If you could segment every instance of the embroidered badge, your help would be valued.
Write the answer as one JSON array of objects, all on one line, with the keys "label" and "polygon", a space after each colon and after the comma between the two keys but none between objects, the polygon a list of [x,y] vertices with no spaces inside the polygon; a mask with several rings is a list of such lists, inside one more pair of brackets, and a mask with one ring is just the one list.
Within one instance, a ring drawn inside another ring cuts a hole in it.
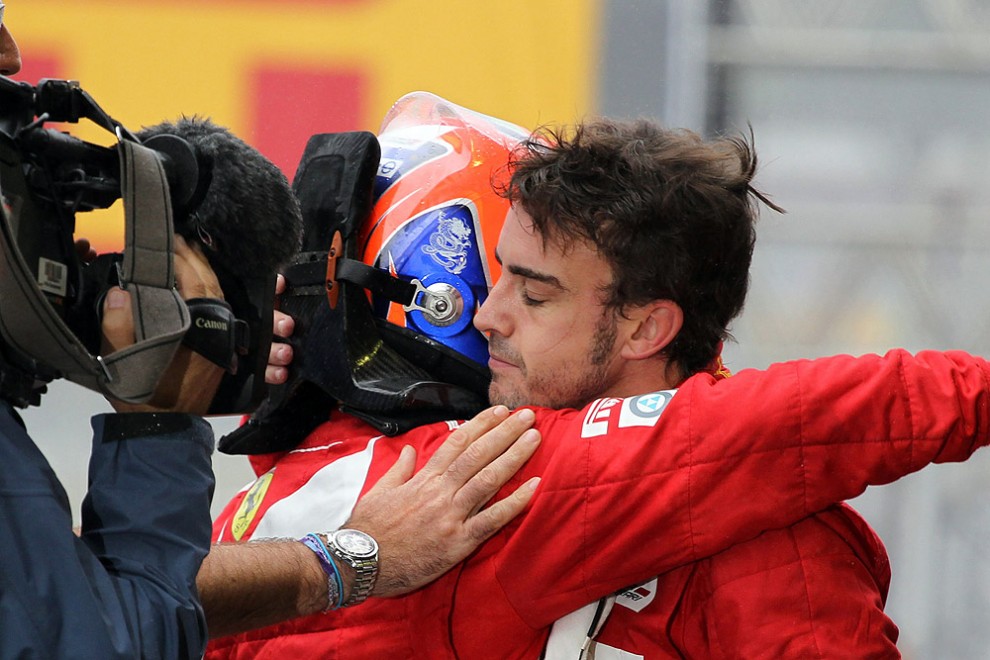
[{"label": "embroidered badge", "polygon": [[616,599],[616,604],[621,605],[636,612],[640,612],[653,601],[657,592],[658,582],[657,577],[651,580],[636,586],[630,587],[619,593]]},{"label": "embroidered badge", "polygon": [[677,390],[664,390],[629,398],[624,400],[619,417],[618,428],[637,426],[655,426],[661,414],[675,394]]},{"label": "embroidered badge", "polygon": [[608,430],[608,424],[611,413],[614,406],[622,401],[622,399],[612,398],[607,398],[594,401],[588,410],[582,427],[581,438],[588,438],[600,436],[606,434]]},{"label": "embroidered badge", "polygon": [[255,517],[263,500],[274,475],[274,468],[259,477],[246,493],[231,521],[231,534],[235,540],[241,540]]}]

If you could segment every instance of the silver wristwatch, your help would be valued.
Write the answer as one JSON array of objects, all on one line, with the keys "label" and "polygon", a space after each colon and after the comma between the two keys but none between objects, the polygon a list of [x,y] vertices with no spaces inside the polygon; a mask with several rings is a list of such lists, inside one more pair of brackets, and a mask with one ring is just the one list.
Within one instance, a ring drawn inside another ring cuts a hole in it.
[{"label": "silver wristwatch", "polygon": [[327,534],[327,548],[335,558],[346,563],[354,569],[356,577],[348,599],[343,603],[344,607],[355,605],[364,601],[370,594],[375,584],[378,572],[378,546],[376,541],[369,535],[358,530],[344,528]]}]

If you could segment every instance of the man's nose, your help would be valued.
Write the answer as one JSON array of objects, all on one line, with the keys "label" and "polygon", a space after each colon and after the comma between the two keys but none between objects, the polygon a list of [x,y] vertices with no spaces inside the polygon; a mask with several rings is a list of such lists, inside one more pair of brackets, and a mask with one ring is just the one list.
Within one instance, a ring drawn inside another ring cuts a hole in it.
[{"label": "man's nose", "polygon": [[504,289],[497,282],[490,291],[488,296],[477,311],[473,320],[474,327],[486,335],[496,331],[503,335],[508,335],[507,325],[508,321],[505,312]]},{"label": "man's nose", "polygon": [[21,68],[21,59],[19,49],[13,37],[5,25],[0,25],[0,75],[8,76],[13,75],[19,72]]}]

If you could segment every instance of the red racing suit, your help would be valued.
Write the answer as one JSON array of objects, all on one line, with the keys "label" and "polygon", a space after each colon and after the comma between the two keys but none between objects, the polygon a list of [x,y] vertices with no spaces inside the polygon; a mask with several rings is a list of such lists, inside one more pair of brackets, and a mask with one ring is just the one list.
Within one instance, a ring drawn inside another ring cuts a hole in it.
[{"label": "red racing suit", "polygon": [[[883,356],[841,357],[777,364],[764,371],[746,370],[724,381],[704,373],[689,378],[679,389],[623,399],[599,399],[580,411],[537,410],[537,425],[545,438],[535,456],[503,490],[504,494],[535,474],[543,480],[529,509],[441,579],[402,598],[371,600],[357,608],[308,617],[210,643],[209,658],[304,657],[337,658],[539,658],[554,622],[589,602],[660,575],[654,598],[659,615],[629,631],[620,630],[627,617],[618,604],[600,637],[602,657],[638,636],[630,657],[791,655],[788,649],[820,648],[824,654],[841,647],[820,641],[830,635],[858,645],[865,636],[882,636],[876,647],[893,656],[896,630],[881,612],[888,577],[882,545],[855,514],[831,505],[860,494],[869,484],[885,484],[933,462],[962,461],[990,440],[990,364],[960,352],[907,354],[898,350]],[[232,500],[214,525],[216,541],[302,535],[343,525],[357,497],[384,473],[406,443],[417,447],[421,462],[447,437],[448,424],[432,424],[395,438],[380,437],[358,420],[336,413],[296,450],[258,462],[259,480]],[[813,623],[846,597],[857,597],[859,616],[840,630],[818,631]],[[792,609],[805,583],[809,585],[798,612]]]},{"label": "red racing suit", "polygon": [[[890,575],[886,554],[877,536],[851,508],[839,504],[784,529],[766,532],[753,540],[736,545],[712,557],[669,572],[620,593],[601,632],[595,637],[595,660],[631,660],[635,658],[900,658],[896,645],[898,629],[883,611]],[[572,650],[587,639],[588,624],[571,631],[562,621],[554,626],[550,646],[552,652],[560,642],[566,651],[549,657],[577,658]]]}]

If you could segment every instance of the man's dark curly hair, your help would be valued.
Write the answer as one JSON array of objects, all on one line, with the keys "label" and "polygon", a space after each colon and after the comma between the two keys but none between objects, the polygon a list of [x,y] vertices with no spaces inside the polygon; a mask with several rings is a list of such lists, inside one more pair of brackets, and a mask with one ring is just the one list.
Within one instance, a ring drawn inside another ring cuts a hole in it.
[{"label": "man's dark curly hair", "polygon": [[684,312],[684,326],[664,352],[685,377],[707,368],[716,356],[720,342],[729,337],[728,324],[742,311],[748,287],[750,265],[754,246],[757,199],[781,211],[750,185],[758,162],[750,140],[740,137],[705,140],[691,131],[667,129],[647,120],[626,122],[598,118],[568,130],[541,129],[516,149],[509,164],[510,179],[498,192],[531,215],[542,239],[567,247],[580,239],[591,243],[611,266],[613,277],[606,304],[621,312],[625,307],[663,299],[675,301]]}]

